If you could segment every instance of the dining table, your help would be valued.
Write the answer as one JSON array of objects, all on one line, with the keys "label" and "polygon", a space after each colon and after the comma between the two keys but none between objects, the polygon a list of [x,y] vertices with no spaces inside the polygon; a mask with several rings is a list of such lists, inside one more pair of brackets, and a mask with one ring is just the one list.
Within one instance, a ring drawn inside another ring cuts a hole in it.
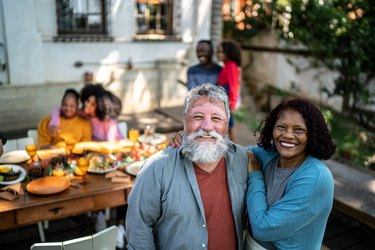
[{"label": "dining table", "polygon": [[[26,191],[27,180],[22,185],[24,192],[17,200],[9,201],[0,199],[0,230],[9,229],[31,224],[38,223],[38,227],[41,227],[41,221],[54,220],[107,208],[119,206],[127,204],[127,198],[133,185],[134,179],[133,177],[130,182],[124,183],[113,183],[103,175],[99,174],[87,174],[87,184],[82,184],[78,181],[71,181],[69,188],[59,193],[47,195],[37,195]],[[45,241],[44,235],[41,235],[41,241]],[[41,233],[41,229],[39,228],[39,233]]]},{"label": "dining table", "polygon": [[[166,136],[161,134],[157,134],[147,137],[141,135],[137,142],[131,141],[128,139],[114,143],[104,142],[89,142],[77,143],[72,150],[67,150],[62,148],[56,149],[38,150],[37,157],[40,160],[49,160],[66,152],[82,154],[88,150],[100,152],[109,155],[121,151],[126,152],[126,156],[131,151],[131,159],[135,160],[134,164],[127,164],[125,168],[125,181],[116,182],[114,178],[108,178],[109,171],[117,171],[121,169],[114,168],[103,172],[93,170],[86,175],[84,183],[81,176],[77,176],[71,172],[66,176],[60,178],[66,178],[68,182],[63,189],[52,192],[41,193],[32,191],[31,187],[31,183],[36,184],[35,181],[39,179],[30,175],[23,179],[21,183],[20,196],[13,200],[0,199],[0,230],[6,230],[37,223],[41,241],[45,241],[43,226],[42,222],[45,221],[60,219],[119,206],[126,205],[128,197],[134,183],[135,179],[144,159],[164,148],[166,144]],[[18,150],[4,155],[0,158],[1,163],[11,163],[13,159],[22,160],[28,159],[26,152]],[[17,167],[23,168],[30,174],[30,168],[32,159],[19,163]]]}]

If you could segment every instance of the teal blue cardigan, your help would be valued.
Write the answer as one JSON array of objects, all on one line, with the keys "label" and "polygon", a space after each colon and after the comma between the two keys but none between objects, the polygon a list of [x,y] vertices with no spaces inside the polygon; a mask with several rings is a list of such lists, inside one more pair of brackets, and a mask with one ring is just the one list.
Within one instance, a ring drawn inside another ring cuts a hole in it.
[{"label": "teal blue cardigan", "polygon": [[[333,194],[334,186],[332,174],[324,163],[315,157],[309,156],[304,162],[291,176],[287,184],[285,192],[282,198],[269,208],[266,201],[266,188],[263,174],[260,170],[249,173],[246,201],[250,222],[255,239],[271,242],[279,249],[321,249],[323,237],[328,218],[332,208],[333,202]],[[261,163],[263,171],[268,166],[271,160],[279,154],[275,149],[268,152],[257,146],[253,146],[248,149],[253,151]]]}]

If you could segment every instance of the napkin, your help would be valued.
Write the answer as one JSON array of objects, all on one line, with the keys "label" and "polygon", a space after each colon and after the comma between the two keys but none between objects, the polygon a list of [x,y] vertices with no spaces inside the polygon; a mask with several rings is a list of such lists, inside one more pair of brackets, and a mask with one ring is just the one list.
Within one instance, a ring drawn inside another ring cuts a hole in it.
[{"label": "napkin", "polygon": [[111,172],[110,172],[105,175],[105,178],[110,179],[112,183],[124,183],[131,182],[131,180],[130,176],[120,171],[116,170]]},{"label": "napkin", "polygon": [[9,185],[1,188],[0,191],[0,198],[6,199],[7,200],[12,201],[16,199],[21,195],[23,195],[23,191],[21,187],[21,183],[16,183],[18,184]]}]

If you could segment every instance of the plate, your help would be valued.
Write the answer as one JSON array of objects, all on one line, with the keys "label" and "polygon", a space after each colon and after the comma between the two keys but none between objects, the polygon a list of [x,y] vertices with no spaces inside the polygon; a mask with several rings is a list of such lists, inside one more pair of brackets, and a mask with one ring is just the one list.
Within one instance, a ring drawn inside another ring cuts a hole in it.
[{"label": "plate", "polygon": [[70,185],[70,184],[67,178],[65,177],[51,176],[47,176],[49,177],[44,177],[36,179],[27,184],[26,189],[28,192],[39,195],[49,195],[59,193],[67,189]]},{"label": "plate", "polygon": [[130,164],[125,167],[125,171],[129,174],[134,176],[138,176],[137,175],[141,168],[144,163],[144,161],[138,161],[134,162]]},{"label": "plate", "polygon": [[117,169],[121,166],[121,162],[120,161],[116,161],[116,162],[112,168],[101,170],[96,170],[88,169],[87,172],[89,173],[102,174],[106,173],[111,172]]},{"label": "plate", "polygon": [[141,143],[146,143],[154,145],[158,145],[167,141],[167,137],[164,134],[156,133],[155,134],[147,136],[146,136],[143,134],[139,136],[138,141]]},{"label": "plate", "polygon": [[1,166],[6,166],[12,168],[13,171],[20,171],[21,173],[17,179],[12,181],[1,181],[0,184],[3,185],[10,185],[18,183],[22,181],[23,181],[26,176],[26,172],[24,168],[20,166],[16,165],[8,164],[4,165],[0,165]]},{"label": "plate", "polygon": [[19,163],[24,162],[30,159],[30,157],[25,150],[14,150],[16,151],[12,151],[4,153],[0,158],[0,163]]}]

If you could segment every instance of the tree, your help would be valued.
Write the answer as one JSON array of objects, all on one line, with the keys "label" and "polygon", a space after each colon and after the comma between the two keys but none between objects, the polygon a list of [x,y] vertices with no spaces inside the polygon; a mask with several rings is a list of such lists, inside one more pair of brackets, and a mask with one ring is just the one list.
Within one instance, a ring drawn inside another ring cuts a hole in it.
[{"label": "tree", "polygon": [[338,77],[335,80],[335,86],[334,90],[323,89],[329,96],[338,95],[343,97],[342,107],[343,111],[355,110],[359,104],[367,104],[374,100],[374,93],[370,92],[369,85],[374,82],[375,66],[375,7],[367,0],[294,0],[260,1],[247,1],[242,10],[242,18],[233,18],[231,22],[226,22],[226,27],[230,27],[235,30],[232,34],[239,39],[249,38],[265,30],[273,29],[278,33],[280,38],[291,44],[302,44],[309,50],[311,66],[316,67],[324,66],[338,73]]}]

